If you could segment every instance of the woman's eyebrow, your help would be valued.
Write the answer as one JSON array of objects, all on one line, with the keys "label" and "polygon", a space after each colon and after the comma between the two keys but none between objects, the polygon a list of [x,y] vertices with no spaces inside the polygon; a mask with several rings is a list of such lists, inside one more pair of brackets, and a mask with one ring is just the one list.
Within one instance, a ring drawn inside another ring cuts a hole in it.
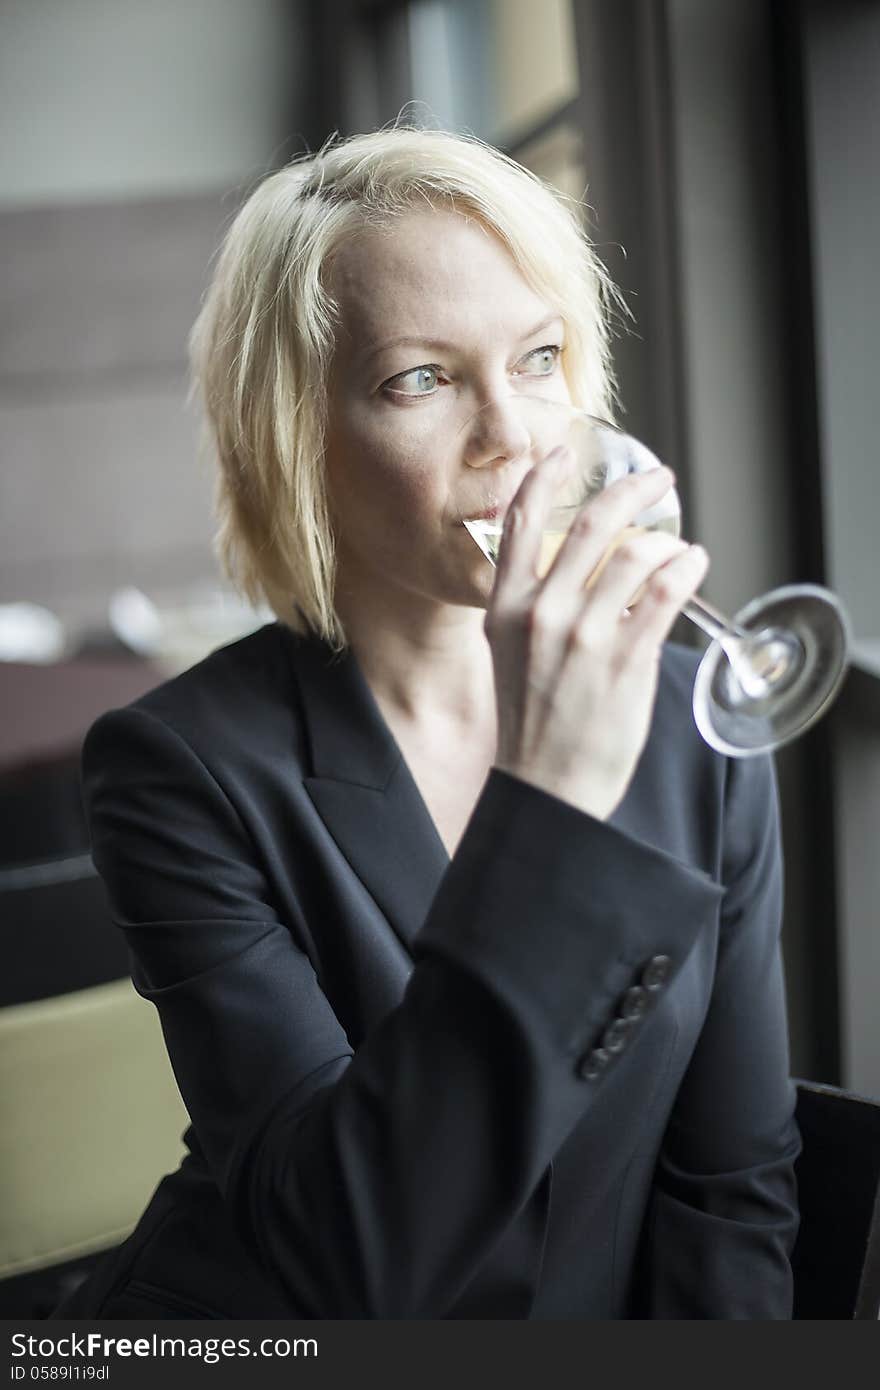
[{"label": "woman's eyebrow", "polygon": [[[431,351],[447,351],[456,346],[449,341],[402,335],[380,343],[368,346],[363,355],[363,360],[368,361],[382,353],[395,347],[404,346],[425,348]],[[557,324],[561,325],[563,321],[560,314],[552,314],[533,327],[522,333],[517,340],[521,342]]]},{"label": "woman's eyebrow", "polygon": [[400,336],[367,348],[363,355],[365,361],[370,360],[378,355],[395,347],[402,346],[422,347],[431,350],[445,351],[451,348],[452,344],[446,341],[418,337]]},{"label": "woman's eyebrow", "polygon": [[522,334],[518,341],[522,341],[543,332],[556,325],[563,326],[564,322],[562,316],[558,313],[553,313],[532,328]]}]

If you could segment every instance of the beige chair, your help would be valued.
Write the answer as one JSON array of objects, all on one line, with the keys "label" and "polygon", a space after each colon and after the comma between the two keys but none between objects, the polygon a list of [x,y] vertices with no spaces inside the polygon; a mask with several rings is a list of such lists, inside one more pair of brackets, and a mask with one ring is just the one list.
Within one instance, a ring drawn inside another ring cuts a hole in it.
[{"label": "beige chair", "polygon": [[93,1256],[116,1245],[130,1233],[162,1175],[176,1168],[184,1151],[181,1138],[189,1123],[166,1053],[155,1008],[140,998],[127,978],[48,998],[0,1008],[0,1316],[45,1315]]}]

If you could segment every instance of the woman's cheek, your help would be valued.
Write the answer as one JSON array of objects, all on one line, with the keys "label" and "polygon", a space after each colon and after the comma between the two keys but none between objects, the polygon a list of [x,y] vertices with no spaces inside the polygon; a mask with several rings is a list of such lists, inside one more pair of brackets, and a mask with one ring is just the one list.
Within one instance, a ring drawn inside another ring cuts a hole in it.
[{"label": "woman's cheek", "polygon": [[379,472],[388,485],[414,498],[422,497],[434,490],[441,482],[441,468],[436,457],[436,439],[432,439],[430,433],[408,431],[404,437],[387,438],[374,450]]},{"label": "woman's cheek", "polygon": [[396,500],[395,511],[411,527],[417,527],[422,520],[426,521],[435,513],[437,502],[437,479],[430,469],[426,468],[416,460],[408,459],[388,477],[388,492],[393,494]]},{"label": "woman's cheek", "polygon": [[420,515],[431,516],[445,497],[446,480],[443,460],[438,455],[438,422],[432,418],[437,412],[420,407],[386,407],[366,412],[352,422],[351,441],[364,464],[359,480],[361,485],[358,490],[371,507],[383,505],[394,496],[412,522]]}]

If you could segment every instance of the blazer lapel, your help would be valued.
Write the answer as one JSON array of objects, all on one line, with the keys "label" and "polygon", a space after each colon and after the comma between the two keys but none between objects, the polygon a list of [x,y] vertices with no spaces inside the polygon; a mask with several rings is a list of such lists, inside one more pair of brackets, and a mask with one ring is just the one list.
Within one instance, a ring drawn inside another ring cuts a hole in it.
[{"label": "blazer lapel", "polygon": [[423,923],[450,859],[406,762],[350,649],[336,658],[327,645],[314,636],[302,637],[289,633],[293,648],[293,668],[299,691],[312,768],[303,782],[317,811],[341,851],[408,950]]}]

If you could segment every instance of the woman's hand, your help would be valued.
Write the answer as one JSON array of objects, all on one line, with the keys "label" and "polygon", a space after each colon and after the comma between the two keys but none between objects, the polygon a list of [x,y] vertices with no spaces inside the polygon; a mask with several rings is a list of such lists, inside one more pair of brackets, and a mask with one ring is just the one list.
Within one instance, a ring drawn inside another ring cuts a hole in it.
[{"label": "woman's hand", "polygon": [[[498,736],[495,766],[573,804],[597,818],[606,820],[623,798],[648,735],[656,693],[661,647],[676,617],[701,584],[708,567],[706,552],[663,533],[637,531],[620,540],[620,533],[672,486],[673,474],[665,468],[618,480],[583,506],[544,579],[536,577],[543,525],[555,492],[573,464],[570,449],[556,449],[527,473],[507,512],[494,585],[485,621],[495,672]],[[636,595],[639,601],[630,613],[625,611]]]}]

